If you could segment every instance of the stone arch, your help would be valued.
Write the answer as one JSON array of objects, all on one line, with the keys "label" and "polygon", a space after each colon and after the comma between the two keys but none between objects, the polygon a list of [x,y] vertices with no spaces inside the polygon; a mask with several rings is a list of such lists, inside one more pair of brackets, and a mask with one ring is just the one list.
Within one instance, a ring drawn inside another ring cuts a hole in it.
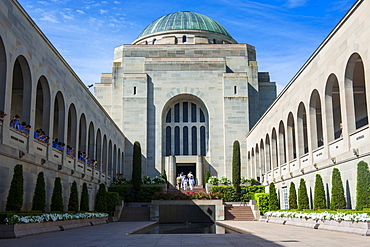
[{"label": "stone arch", "polygon": [[116,144],[114,144],[113,151],[113,176],[111,177],[116,177],[117,173],[118,173],[117,170],[117,159],[118,161],[117,152],[117,148]]},{"label": "stone arch", "polygon": [[113,141],[109,140],[108,147],[108,158],[107,171],[106,171],[111,177],[112,179],[114,175],[113,164],[113,151],[112,142]]},{"label": "stone arch", "polygon": [[361,57],[358,53],[352,54],[347,63],[345,74],[345,88],[346,106],[348,122],[347,124],[349,133],[350,133],[368,124],[367,102],[366,99],[365,76],[363,61]]},{"label": "stone arch", "polygon": [[256,143],[255,150],[255,176],[258,181],[260,181],[261,174],[261,170],[260,155],[260,150],[258,144],[259,143]]},{"label": "stone arch", "polygon": [[272,141],[271,153],[272,163],[272,169],[274,169],[278,167],[279,166],[278,159],[278,142],[276,130],[277,129],[273,128],[271,137]]},{"label": "stone arch", "polygon": [[77,144],[77,115],[75,105],[72,103],[69,108],[68,113],[68,119],[67,138],[67,145],[68,145],[75,149]]},{"label": "stone arch", "polygon": [[88,157],[91,159],[95,159],[95,133],[94,126],[93,122],[90,122],[89,126],[88,139]]},{"label": "stone arch", "polygon": [[263,177],[266,173],[266,167],[265,154],[264,143],[262,138],[260,141],[260,160],[261,170],[261,174]]},{"label": "stone arch", "polygon": [[295,127],[294,119],[293,114],[292,112],[289,112],[287,122],[287,132],[288,154],[288,161],[291,161],[297,158],[296,142]]},{"label": "stone arch", "polygon": [[330,142],[341,137],[342,133],[341,134],[342,118],[341,111],[340,90],[338,80],[335,74],[331,74],[328,79],[326,84],[325,93],[326,122],[327,134],[328,142]]},{"label": "stone arch", "polygon": [[176,155],[184,156],[191,155],[199,155],[206,156],[208,152],[209,143],[209,120],[207,108],[201,99],[191,94],[182,94],[175,96],[168,101],[163,108],[162,117],[162,130],[163,156]]},{"label": "stone arch", "polygon": [[279,160],[280,165],[282,165],[286,163],[286,142],[285,129],[283,121],[280,121],[279,128],[278,146],[279,152],[278,154]]},{"label": "stone arch", "polygon": [[79,126],[79,142],[78,146],[80,151],[83,152],[87,152],[87,147],[86,143],[87,139],[87,129],[86,118],[84,113],[82,113],[80,117]]},{"label": "stone arch", "polygon": [[271,148],[269,134],[266,134],[265,142],[266,146],[265,149],[266,155],[265,153],[266,163],[266,171],[270,171],[272,170],[271,153]]},{"label": "stone arch", "polygon": [[30,123],[31,105],[32,81],[31,77],[31,73],[29,65],[25,57],[20,54],[15,61],[13,69],[12,91],[11,102],[11,111],[13,112],[13,116],[20,115],[22,121],[27,122],[25,123]]},{"label": "stone arch", "polygon": [[98,128],[97,131],[96,136],[95,153],[95,159],[96,159],[98,163],[98,167],[101,168],[102,162],[102,137],[100,128]]},{"label": "stone arch", "polygon": [[323,131],[321,103],[319,92],[315,89],[313,91],[311,95],[310,102],[309,115],[310,113],[310,121],[311,145],[313,149],[323,146],[324,142]]},{"label": "stone arch", "polygon": [[309,151],[308,146],[308,142],[307,123],[307,117],[306,110],[305,106],[303,102],[301,102],[298,107],[297,118],[297,124],[298,144],[298,150],[299,156],[306,154]]},{"label": "stone arch", "polygon": [[51,95],[49,84],[45,76],[41,76],[38,81],[36,89],[36,99],[35,118],[34,129],[41,129],[47,134],[45,135],[49,135],[50,121],[51,99]]},{"label": "stone arch", "polygon": [[108,162],[108,147],[107,138],[105,134],[104,133],[103,142],[102,155],[101,170],[105,172],[108,172],[107,168]]},{"label": "stone arch", "polygon": [[64,98],[61,92],[59,90],[55,96],[54,103],[54,111],[53,118],[54,116],[53,127],[53,139],[58,138],[59,142],[64,142],[65,116],[65,105]]},{"label": "stone arch", "polygon": [[[0,37],[0,110],[5,110],[5,98],[6,93],[7,67],[7,61],[4,43],[3,42],[2,37]],[[6,114],[10,115],[9,113]]]}]

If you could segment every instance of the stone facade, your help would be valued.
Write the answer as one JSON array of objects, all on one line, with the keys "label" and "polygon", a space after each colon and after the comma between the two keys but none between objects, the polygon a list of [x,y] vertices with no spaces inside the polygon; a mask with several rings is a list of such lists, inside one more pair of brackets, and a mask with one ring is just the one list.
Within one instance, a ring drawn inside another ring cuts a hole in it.
[{"label": "stone facade", "polygon": [[370,163],[370,146],[368,141],[370,137],[368,121],[370,100],[369,101],[370,89],[368,76],[370,72],[369,50],[370,38],[369,17],[370,5],[369,1],[357,1],[354,5],[307,61],[281,93],[262,117],[247,135],[248,177],[262,177],[265,185],[275,181],[280,197],[282,209],[287,207],[287,199],[290,183],[294,182],[297,188],[301,177],[305,179],[312,205],[315,176],[318,172],[322,176],[326,192],[329,199],[331,192],[331,175],[334,167],[340,170],[346,195],[348,208],[354,208],[356,204],[356,191],[357,163],[362,160]]},{"label": "stone facade", "polygon": [[[231,177],[231,167],[232,147],[234,140],[240,140],[242,152],[242,162],[246,162],[246,149],[245,135],[267,107],[259,107],[260,102],[272,102],[276,94],[275,83],[269,82],[268,73],[261,74],[261,86],[265,94],[259,94],[259,79],[255,48],[249,45],[232,43],[224,44],[206,44],[192,40],[195,42],[166,44],[159,42],[152,45],[135,44],[115,47],[112,74],[102,74],[101,83],[95,84],[95,95],[127,137],[130,143],[137,141],[141,143],[143,158],[143,175],[156,176],[165,168],[170,182],[174,184],[176,175],[182,169],[193,169],[196,173],[198,184],[202,184],[205,171],[210,170],[212,175]],[[131,162],[131,147],[127,144],[126,155],[125,176],[131,176],[130,166]],[[193,104],[196,112],[204,115],[204,122],[198,114],[198,119],[192,119]],[[166,31],[147,36],[162,38]],[[201,34],[211,39],[210,33],[205,31]],[[179,36],[183,35],[184,31],[176,31]],[[245,165],[242,172],[246,176]],[[173,35],[173,30],[166,35]]]},{"label": "stone facade", "polygon": [[[67,63],[23,9],[16,0],[5,0],[0,2],[0,109],[8,114],[0,124],[0,211],[5,210],[6,200],[13,174],[13,169],[16,164],[22,164],[24,173],[24,197],[23,210],[30,210],[37,176],[40,171],[44,172],[46,185],[47,209],[49,209],[55,177],[62,177],[64,205],[66,210],[72,181],[77,181],[80,195],[83,183],[87,183],[89,191],[90,209],[94,209],[95,194],[99,183],[110,184],[114,176],[118,173],[122,173],[123,167],[125,136]],[[75,155],[68,155],[65,149],[61,151],[33,138],[34,130],[42,128],[51,139],[56,138],[75,149]],[[32,126],[29,137],[10,127],[10,119],[19,113],[21,120]],[[99,160],[97,166],[90,166],[78,159],[77,150],[85,151],[89,157]]]}]

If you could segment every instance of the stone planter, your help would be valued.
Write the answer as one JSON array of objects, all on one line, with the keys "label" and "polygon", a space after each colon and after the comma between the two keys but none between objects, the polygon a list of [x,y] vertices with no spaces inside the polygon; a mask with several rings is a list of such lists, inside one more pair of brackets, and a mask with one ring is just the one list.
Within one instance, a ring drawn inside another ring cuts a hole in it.
[{"label": "stone planter", "polygon": [[299,218],[277,217],[267,217],[266,222],[283,224],[319,229],[335,231],[344,232],[362,235],[370,236],[370,222],[361,222],[347,221],[325,220],[319,220]]},{"label": "stone planter", "polygon": [[59,231],[76,228],[82,227],[89,226],[104,224],[108,223],[108,217],[102,217],[104,218],[81,219],[61,221],[55,221],[36,223],[25,223],[10,225],[0,224],[0,238],[16,238],[31,235]]}]

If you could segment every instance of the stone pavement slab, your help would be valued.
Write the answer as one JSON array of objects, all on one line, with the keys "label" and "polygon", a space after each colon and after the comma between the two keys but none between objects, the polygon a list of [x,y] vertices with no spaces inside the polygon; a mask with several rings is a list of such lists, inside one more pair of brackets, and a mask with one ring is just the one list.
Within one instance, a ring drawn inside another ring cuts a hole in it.
[{"label": "stone pavement slab", "polygon": [[241,246],[245,247],[252,246],[276,247],[283,246],[323,246],[327,247],[333,246],[337,247],[344,246],[370,246],[370,237],[368,237],[352,234],[342,233],[291,226],[262,222],[240,221],[223,221],[222,223],[230,227],[239,229],[252,234],[162,234],[135,234],[127,235],[127,233],[140,229],[153,223],[154,222],[119,222],[58,232],[49,233],[31,236],[15,239],[0,239],[0,247],[34,246],[49,247],[73,247],[77,246],[86,247],[98,246],[121,247],[127,246],[134,247],[149,247],[153,246],[157,247],[182,246],[190,247],[221,246]]}]

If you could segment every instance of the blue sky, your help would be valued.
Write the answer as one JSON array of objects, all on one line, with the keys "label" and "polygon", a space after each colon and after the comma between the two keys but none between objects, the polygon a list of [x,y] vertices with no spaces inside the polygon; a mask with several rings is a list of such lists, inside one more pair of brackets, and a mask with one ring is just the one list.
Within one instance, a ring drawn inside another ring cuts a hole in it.
[{"label": "blue sky", "polygon": [[237,0],[184,0],[180,1],[176,0],[167,1],[161,0],[152,1],[144,0],[39,0],[18,0],[23,7],[75,71],[86,85],[99,82],[101,73],[110,73],[112,64],[114,47],[124,44],[131,44],[146,26],[159,17],[171,13],[179,11],[190,11],[203,14],[214,19],[224,26],[238,43],[246,43],[256,47],[259,71],[270,71],[271,80],[277,82],[279,93],[339,21],[356,1],[352,0],[263,0],[259,1]]}]

